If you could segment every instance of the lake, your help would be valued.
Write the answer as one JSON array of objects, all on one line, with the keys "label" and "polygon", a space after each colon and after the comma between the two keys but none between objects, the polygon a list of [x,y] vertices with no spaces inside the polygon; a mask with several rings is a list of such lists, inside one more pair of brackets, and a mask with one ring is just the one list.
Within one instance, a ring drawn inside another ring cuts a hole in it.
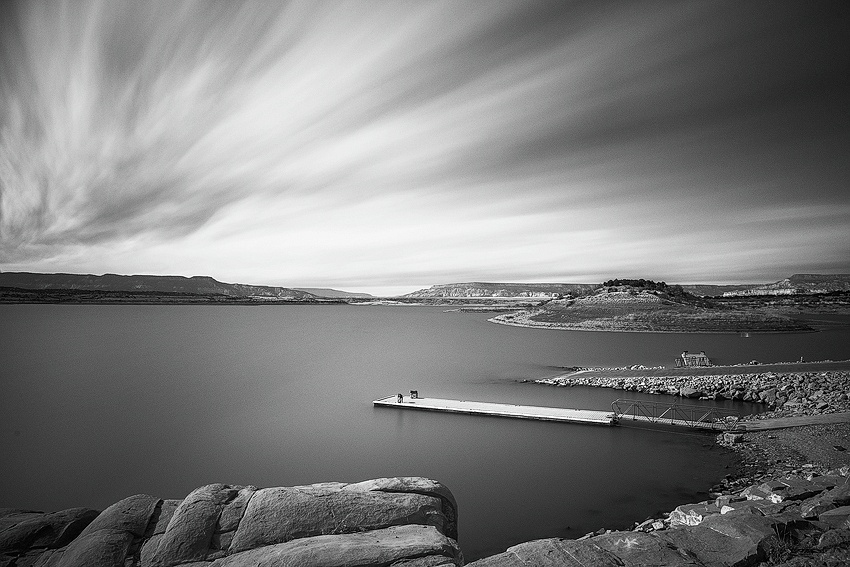
[{"label": "lake", "polygon": [[848,330],[792,335],[693,335],[582,332],[508,327],[486,322],[492,314],[447,312],[438,307],[382,306],[191,306],[1,305],[0,314],[0,506],[51,511],[76,506],[102,508],[131,494],[146,493],[166,498],[181,498],[200,485],[215,482],[270,487],[329,481],[353,482],[384,476],[426,476],[448,485],[459,503],[460,544],[468,561],[498,552],[515,543],[543,537],[577,537],[601,527],[620,529],[686,502],[704,500],[707,489],[727,473],[733,457],[715,445],[712,435],[418,412],[372,407],[372,400],[416,388],[424,396],[608,410],[617,392],[605,389],[549,387],[518,382],[553,375],[563,366],[671,365],[681,350],[705,351],[718,363],[848,358]]}]

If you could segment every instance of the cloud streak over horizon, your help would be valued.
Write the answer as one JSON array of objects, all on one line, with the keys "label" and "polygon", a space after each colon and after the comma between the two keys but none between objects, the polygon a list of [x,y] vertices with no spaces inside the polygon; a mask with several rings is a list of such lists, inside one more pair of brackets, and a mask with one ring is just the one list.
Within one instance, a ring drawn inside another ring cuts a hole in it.
[{"label": "cloud streak over horizon", "polygon": [[576,281],[635,276],[680,281],[760,281],[802,272],[850,272],[850,202],[847,197],[848,97],[847,9],[840,3],[794,3],[334,2],[211,2],[205,3],[29,2],[3,6],[0,67],[0,264],[3,270],[201,274],[247,283],[397,288],[467,280]]}]

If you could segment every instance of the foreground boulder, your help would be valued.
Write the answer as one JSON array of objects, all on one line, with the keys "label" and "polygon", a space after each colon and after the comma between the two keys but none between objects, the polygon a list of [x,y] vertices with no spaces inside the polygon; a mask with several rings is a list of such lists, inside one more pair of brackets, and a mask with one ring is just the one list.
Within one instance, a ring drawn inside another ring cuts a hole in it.
[{"label": "foreground boulder", "polygon": [[126,498],[99,513],[81,508],[50,514],[13,510],[0,510],[0,567],[170,567],[180,565],[196,567],[298,566],[337,567],[404,565],[408,567],[463,565],[463,559],[457,544],[457,507],[450,490],[438,483],[422,477],[376,479],[355,484],[327,483],[304,486],[261,489],[212,483],[197,489],[181,501],[138,495]]}]

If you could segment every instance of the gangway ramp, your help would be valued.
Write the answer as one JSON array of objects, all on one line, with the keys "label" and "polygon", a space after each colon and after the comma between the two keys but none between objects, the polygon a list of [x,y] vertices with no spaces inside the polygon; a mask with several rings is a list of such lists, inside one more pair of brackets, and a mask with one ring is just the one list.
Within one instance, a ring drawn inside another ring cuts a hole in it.
[{"label": "gangway ramp", "polygon": [[739,412],[711,406],[688,405],[666,402],[626,399],[617,399],[611,405],[617,421],[626,420],[647,422],[657,424],[723,431],[735,430],[738,426],[740,418]]}]

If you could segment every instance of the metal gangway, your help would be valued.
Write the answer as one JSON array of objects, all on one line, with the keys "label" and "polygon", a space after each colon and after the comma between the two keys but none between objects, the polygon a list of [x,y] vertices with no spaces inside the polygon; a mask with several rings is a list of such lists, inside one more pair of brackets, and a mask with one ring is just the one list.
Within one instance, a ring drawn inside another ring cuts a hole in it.
[{"label": "metal gangway", "polygon": [[686,405],[677,403],[624,399],[618,399],[611,403],[616,422],[627,419],[665,425],[683,426],[692,428],[728,431],[735,430],[741,417],[739,412],[710,406]]}]

